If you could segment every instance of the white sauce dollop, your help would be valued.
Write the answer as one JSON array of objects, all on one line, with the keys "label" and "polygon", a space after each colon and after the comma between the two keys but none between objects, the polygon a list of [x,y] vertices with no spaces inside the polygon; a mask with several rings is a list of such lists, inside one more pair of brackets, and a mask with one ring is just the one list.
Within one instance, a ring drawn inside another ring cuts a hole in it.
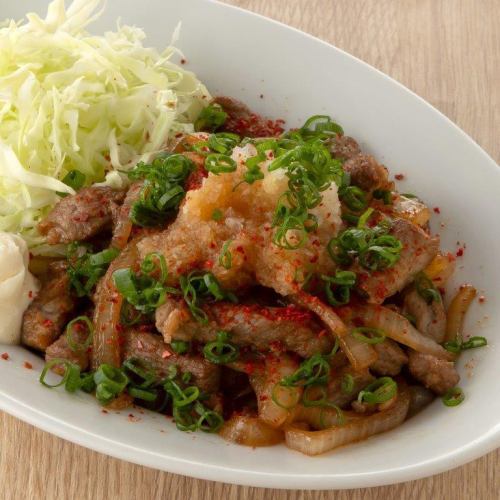
[{"label": "white sauce dollop", "polygon": [[29,259],[29,253],[25,241],[17,235],[0,231],[0,344],[15,344],[20,343],[22,318],[25,311],[35,296],[39,288],[37,281],[28,269]]}]

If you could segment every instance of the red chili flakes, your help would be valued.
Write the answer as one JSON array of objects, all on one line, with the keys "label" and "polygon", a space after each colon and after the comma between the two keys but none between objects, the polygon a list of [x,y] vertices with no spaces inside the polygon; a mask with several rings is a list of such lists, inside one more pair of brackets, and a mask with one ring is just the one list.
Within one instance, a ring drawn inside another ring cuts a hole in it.
[{"label": "red chili flakes", "polygon": [[255,365],[251,362],[246,362],[244,368],[246,374],[251,375],[254,373],[255,369]]},{"label": "red chili flakes", "polygon": [[320,331],[317,336],[319,337],[317,338],[322,338],[326,336],[328,332],[326,331],[328,330],[324,329]]},{"label": "red chili flakes", "polygon": [[314,255],[314,256],[310,258],[309,262],[312,263],[316,263],[318,261],[319,257],[318,255]]},{"label": "red chili flakes", "polygon": [[259,400],[261,401],[265,401],[268,400],[268,396],[266,394],[262,394],[259,396]]},{"label": "red chili flakes", "polygon": [[463,256],[464,252],[464,250],[461,246],[456,252],[456,256],[459,257]]},{"label": "red chili flakes", "polygon": [[214,265],[214,262],[212,260],[209,260],[205,261],[205,262],[203,266],[206,269],[212,269]]},{"label": "red chili flakes", "polygon": [[282,352],[285,350],[283,345],[281,341],[277,340],[270,342],[269,347],[271,351],[278,352]]},{"label": "red chili flakes", "polygon": [[5,360],[9,360],[10,358],[9,354],[6,352],[5,352],[1,354],[1,358]]},{"label": "red chili flakes", "polygon": [[183,57],[180,61],[180,63],[184,65],[185,64],[187,63],[187,60],[184,58]]},{"label": "red chili flakes", "polygon": [[128,415],[128,420],[131,422],[135,423],[140,421],[141,419],[138,417],[137,417],[131,413],[129,414]]},{"label": "red chili flakes", "polygon": [[33,298],[33,291],[31,290],[28,292],[28,296],[30,299]]},{"label": "red chili flakes", "polygon": [[167,350],[163,351],[163,352],[161,356],[163,359],[170,358],[168,357],[172,356],[172,353],[170,351]]},{"label": "red chili flakes", "polygon": [[433,210],[436,214],[440,214],[440,208],[438,207],[434,207]]},{"label": "red chili flakes", "polygon": [[43,326],[44,326],[48,328],[52,326],[53,326],[53,322],[50,319],[46,319],[42,322]]},{"label": "red chili flakes", "polygon": [[486,297],[484,295],[480,295],[478,299],[479,303],[484,303],[486,301]]},{"label": "red chili flakes", "polygon": [[117,323],[115,328],[118,333],[123,333],[125,330],[124,326],[120,323]]},{"label": "red chili flakes", "polygon": [[29,369],[33,369],[33,365],[29,362],[25,361],[23,364],[24,368]]},{"label": "red chili flakes", "polygon": [[101,409],[101,413],[106,414],[108,414],[108,411],[105,409]]},{"label": "red chili flakes", "polygon": [[209,245],[210,248],[212,249],[216,248],[216,244],[213,242],[212,241]]},{"label": "red chili flakes", "polygon": [[395,177],[396,180],[403,180],[405,178],[404,174],[396,174]]}]

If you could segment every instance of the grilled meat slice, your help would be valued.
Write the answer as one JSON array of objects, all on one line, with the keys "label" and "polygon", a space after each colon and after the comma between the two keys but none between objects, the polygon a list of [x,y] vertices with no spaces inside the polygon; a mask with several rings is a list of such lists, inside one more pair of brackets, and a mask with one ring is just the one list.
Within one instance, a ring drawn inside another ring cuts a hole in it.
[{"label": "grilled meat slice", "polygon": [[371,370],[380,375],[389,376],[394,376],[399,374],[403,366],[408,363],[408,357],[400,346],[393,340],[387,338],[381,343],[373,345],[374,348],[377,353],[378,357],[377,361],[370,366]]},{"label": "grilled meat slice", "polygon": [[356,140],[351,137],[343,135],[337,135],[332,138],[325,141],[325,145],[328,147],[331,154],[334,158],[347,161],[359,155],[361,151],[358,144]]},{"label": "grilled meat slice", "polygon": [[416,274],[424,269],[432,260],[436,256],[439,249],[439,237],[431,237],[419,227],[403,219],[395,219],[390,234],[401,241],[403,245],[399,259],[393,267],[382,271],[376,271],[369,273],[357,263],[352,267],[358,276],[358,289],[362,295],[366,295],[367,301],[371,303],[380,304],[387,298],[401,290],[411,282]]},{"label": "grilled meat slice", "polygon": [[95,186],[81,189],[77,194],[62,198],[43,221],[39,223],[38,229],[41,234],[46,236],[49,244],[67,243],[85,240],[97,234],[103,230],[111,227],[112,211],[116,210],[115,205],[122,203],[126,192],[114,190],[108,187],[99,187]]},{"label": "grilled meat slice", "polygon": [[22,331],[22,343],[41,351],[45,351],[60,335],[76,306],[75,298],[70,293],[69,279],[66,270],[66,264],[59,260],[50,264],[46,281],[42,283],[42,287],[35,299],[24,313]]},{"label": "grilled meat slice", "polygon": [[193,377],[193,383],[199,387],[200,389],[209,393],[217,391],[220,379],[220,367],[210,363],[202,357],[197,355],[179,355],[174,352],[169,345],[165,344],[160,336],[151,333],[134,331],[130,330],[125,333],[125,339],[123,347],[123,359],[135,358],[144,361],[150,368],[156,372],[159,377],[165,377],[168,373],[169,367],[174,365],[178,367],[181,373],[190,372]]},{"label": "grilled meat slice", "polygon": [[351,178],[351,184],[357,186],[363,190],[369,192],[383,187],[388,184],[388,172],[386,168],[375,160],[372,156],[363,154],[357,154],[359,155],[353,156],[344,163],[343,168],[345,172],[350,174]]},{"label": "grilled meat slice", "polygon": [[[72,349],[69,344],[66,335],[62,335],[53,343],[47,347],[45,354],[45,360],[48,361],[55,359],[64,359],[79,366],[82,372],[87,370],[89,366],[89,350],[86,348],[79,348]],[[82,330],[74,329],[72,333],[72,339],[76,346],[83,346],[87,340],[88,336],[88,332],[86,329]],[[52,368],[52,370],[60,375],[64,375],[65,369],[62,365],[57,365]]]},{"label": "grilled meat slice", "polygon": [[445,360],[439,359],[429,354],[425,354],[414,351],[409,351],[409,370],[413,377],[420,382],[427,388],[440,395],[444,394],[448,390],[456,386],[460,379],[457,371],[453,363]]},{"label": "grilled meat slice", "polygon": [[217,303],[205,308],[210,322],[205,325],[198,322],[192,317],[184,303],[174,300],[169,300],[156,311],[156,327],[164,336],[165,340],[169,342],[173,339],[189,341],[194,340],[205,343],[216,339],[216,335],[219,330],[224,330],[231,333],[231,342],[238,345],[251,345],[260,350],[268,350],[270,346],[277,345],[286,350],[295,352],[301,356],[308,357],[316,353],[328,353],[332,348],[334,343],[332,338],[318,322],[307,311],[292,305],[285,307],[263,307],[255,305],[237,305],[225,303]]}]

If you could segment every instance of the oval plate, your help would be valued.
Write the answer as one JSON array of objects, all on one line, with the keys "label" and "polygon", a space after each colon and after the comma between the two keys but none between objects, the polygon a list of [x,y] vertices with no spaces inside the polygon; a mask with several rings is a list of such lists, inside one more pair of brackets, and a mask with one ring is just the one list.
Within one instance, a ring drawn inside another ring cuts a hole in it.
[{"label": "oval plate", "polygon": [[[403,172],[407,179],[400,187],[403,191],[420,193],[430,206],[440,206],[441,215],[432,228],[441,234],[443,247],[454,252],[457,240],[468,244],[451,287],[468,280],[490,299],[482,306],[475,305],[468,318],[467,331],[487,336],[490,347],[465,354],[459,364],[466,401],[455,409],[444,407],[439,400],[396,430],[319,457],[309,458],[280,446],[253,450],[226,443],[215,435],[179,433],[171,422],[160,415],[132,413],[141,420],[129,419],[129,412],[104,414],[92,398],[83,394],[71,395],[59,390],[47,390],[37,382],[43,362],[21,347],[7,348],[12,360],[0,363],[0,408],[26,421],[61,437],[112,456],[167,471],[212,480],[266,487],[315,489],[367,487],[415,479],[456,467],[493,449],[500,445],[498,347],[500,336],[500,308],[494,306],[500,291],[500,241],[496,229],[500,215],[500,169],[469,137],[435,109],[395,81],[357,59],[313,37],[251,13],[206,0],[147,0],[138,8],[136,0],[109,1],[104,15],[91,29],[97,33],[114,27],[117,19],[144,28],[150,44],[163,49],[178,21],[183,21],[180,45],[188,60],[188,68],[194,70],[214,94],[232,95],[245,101],[257,111],[287,120],[287,126],[297,126],[311,114],[326,113],[332,115],[365,149],[387,165],[392,174]],[[2,7],[2,16],[21,18],[27,11],[44,9],[37,0],[10,2]],[[474,375],[470,378],[464,365],[474,357]],[[31,361],[35,370],[23,369],[23,360]]]}]

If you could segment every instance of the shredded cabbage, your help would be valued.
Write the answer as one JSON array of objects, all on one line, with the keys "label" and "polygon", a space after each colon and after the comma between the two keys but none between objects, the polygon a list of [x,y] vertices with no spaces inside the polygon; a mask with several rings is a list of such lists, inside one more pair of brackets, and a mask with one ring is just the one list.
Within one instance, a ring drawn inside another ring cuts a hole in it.
[{"label": "shredded cabbage", "polygon": [[85,175],[87,183],[104,182],[116,186],[123,180],[117,170],[126,170],[160,149],[168,137],[179,132],[191,132],[193,122],[210,97],[206,88],[194,75],[169,61],[176,49],[170,46],[161,53],[143,46],[144,34],[142,30],[129,26],[118,26],[117,31],[91,37],[84,28],[99,15],[103,0],[76,0],[66,9],[63,0],[53,0],[44,19],[35,14],[28,14],[25,22],[7,21],[0,30],[0,231],[21,233],[34,253],[47,253],[48,247],[36,230],[36,225],[59,199],[56,192],[74,193],[72,189],[60,181],[71,170],[76,169]]}]

